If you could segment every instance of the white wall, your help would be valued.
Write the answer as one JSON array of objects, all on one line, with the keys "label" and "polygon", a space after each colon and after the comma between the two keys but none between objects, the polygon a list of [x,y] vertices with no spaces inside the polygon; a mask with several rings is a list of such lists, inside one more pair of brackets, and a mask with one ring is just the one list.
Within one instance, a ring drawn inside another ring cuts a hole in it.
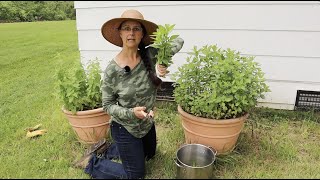
[{"label": "white wall", "polygon": [[[119,17],[124,10],[133,8],[142,12],[145,18],[159,24],[176,24],[174,33],[179,34],[185,41],[184,48],[172,58],[175,63],[168,69],[172,72],[176,72],[177,68],[186,62],[186,58],[194,45],[200,47],[207,44],[216,44],[220,47],[233,49],[240,51],[242,55],[256,56],[255,60],[260,63],[271,91],[264,100],[260,100],[260,105],[274,108],[293,109],[295,102],[297,90],[309,90],[320,91],[320,1],[302,1],[298,2],[290,1],[197,1],[85,1],[75,1],[79,47],[83,63],[90,59],[99,58],[103,69],[116,54],[121,49],[109,43],[101,35],[100,28],[105,21],[115,17]],[[164,81],[172,81],[169,76]]]}]

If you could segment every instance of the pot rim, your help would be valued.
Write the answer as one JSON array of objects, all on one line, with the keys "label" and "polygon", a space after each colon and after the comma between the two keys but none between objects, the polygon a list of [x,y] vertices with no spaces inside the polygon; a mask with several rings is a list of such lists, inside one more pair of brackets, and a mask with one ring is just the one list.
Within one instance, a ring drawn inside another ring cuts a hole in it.
[{"label": "pot rim", "polygon": [[[196,169],[204,168],[208,167],[212,165],[216,159],[217,151],[213,148],[211,146],[207,146],[202,144],[192,143],[194,144],[186,144],[180,147],[176,153],[176,159],[177,159],[179,163],[185,167]],[[197,145],[195,146],[200,146],[210,149],[210,150],[213,154],[213,159],[211,163],[205,166],[197,167],[190,166],[184,163],[179,159],[178,154],[179,150],[180,150],[185,147],[188,146],[192,145],[191,146]]]},{"label": "pot rim", "polygon": [[185,111],[184,111],[180,105],[178,105],[178,111],[180,114],[181,115],[190,119],[197,119],[197,121],[203,122],[205,123],[209,121],[207,120],[212,121],[216,121],[216,123],[220,123],[225,124],[232,123],[244,120],[248,118],[249,114],[247,111],[243,116],[237,118],[225,119],[214,119],[208,118],[197,116],[196,116]]},{"label": "pot rim", "polygon": [[64,106],[60,109],[66,114],[71,115],[86,115],[91,114],[104,112],[103,108],[102,107],[90,110],[78,111],[77,110],[75,114],[74,114],[70,111],[65,109]]}]

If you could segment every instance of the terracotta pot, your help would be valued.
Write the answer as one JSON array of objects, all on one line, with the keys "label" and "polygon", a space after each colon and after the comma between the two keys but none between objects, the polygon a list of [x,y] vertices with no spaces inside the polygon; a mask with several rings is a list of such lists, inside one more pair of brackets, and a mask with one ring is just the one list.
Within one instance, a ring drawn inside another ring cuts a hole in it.
[{"label": "terracotta pot", "polygon": [[183,109],[178,105],[178,110],[179,114],[184,130],[186,143],[196,143],[205,145],[210,146],[217,150],[217,154],[226,154],[232,151],[234,148],[245,121],[249,115],[248,113],[241,117],[233,119],[227,119],[221,120],[204,118],[195,116],[188,113],[182,110]]},{"label": "terracotta pot", "polygon": [[104,138],[107,138],[108,132],[110,128],[109,124],[110,116],[102,110],[104,108],[100,108],[92,110],[80,111],[76,112],[76,114],[72,114],[72,112],[68,111],[63,108],[62,109],[62,110],[66,116],[69,121],[70,124],[75,132],[77,136],[79,141],[84,144],[93,144]]}]

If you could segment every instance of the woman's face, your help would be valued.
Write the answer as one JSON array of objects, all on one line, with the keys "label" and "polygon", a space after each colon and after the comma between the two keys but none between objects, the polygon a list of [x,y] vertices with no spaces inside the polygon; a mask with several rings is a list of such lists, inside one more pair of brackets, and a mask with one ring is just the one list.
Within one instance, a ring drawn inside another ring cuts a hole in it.
[{"label": "woman's face", "polygon": [[130,47],[128,48],[138,47],[138,46],[142,39],[144,34],[143,33],[143,29],[140,23],[136,21],[130,21],[132,20],[123,22],[120,28],[120,36],[123,42],[123,47]]}]

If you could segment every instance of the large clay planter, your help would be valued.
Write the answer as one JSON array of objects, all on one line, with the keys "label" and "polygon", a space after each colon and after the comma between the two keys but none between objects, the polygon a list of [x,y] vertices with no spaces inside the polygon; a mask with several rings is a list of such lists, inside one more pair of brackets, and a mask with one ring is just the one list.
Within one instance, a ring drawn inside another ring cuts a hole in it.
[{"label": "large clay planter", "polygon": [[71,114],[73,113],[62,108],[62,110],[67,117],[67,120],[68,118],[70,124],[75,132],[77,136],[79,141],[84,144],[92,144],[96,143],[103,138],[107,138],[108,132],[110,128],[109,124],[110,116],[106,113],[104,112],[102,108],[98,108],[98,109],[83,111],[79,111],[75,113],[77,114]]},{"label": "large clay planter", "polygon": [[191,143],[196,143],[205,145],[210,146],[216,150],[217,150],[217,154],[226,154],[232,151],[234,148],[240,133],[249,114],[247,113],[243,116],[238,118],[232,119],[226,119],[222,120],[202,118],[203,117],[197,117],[186,112],[178,105],[178,110],[179,114],[184,130],[186,143],[190,144]]}]

